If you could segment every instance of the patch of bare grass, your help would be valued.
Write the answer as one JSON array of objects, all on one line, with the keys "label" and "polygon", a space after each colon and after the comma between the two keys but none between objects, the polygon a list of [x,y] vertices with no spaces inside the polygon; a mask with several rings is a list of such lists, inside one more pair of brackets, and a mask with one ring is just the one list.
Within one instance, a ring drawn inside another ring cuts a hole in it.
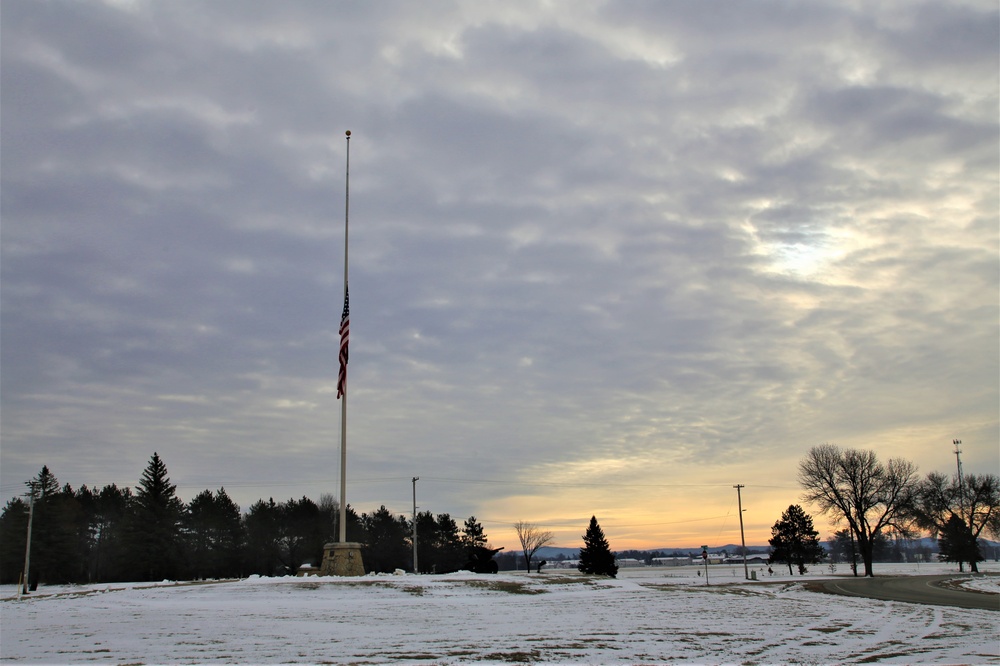
[{"label": "patch of bare grass", "polygon": [[492,661],[499,661],[517,663],[531,663],[537,661],[542,658],[542,653],[537,650],[532,650],[528,651],[518,651],[506,653],[498,652],[482,655],[480,659]]},{"label": "patch of bare grass", "polygon": [[750,597],[771,596],[766,592],[762,589],[756,589],[738,584],[702,585],[682,585],[666,583],[642,583],[642,587],[668,592],[710,593],[715,594],[726,594]]},{"label": "patch of bare grass", "polygon": [[589,577],[579,576],[560,575],[558,576],[546,576],[540,579],[547,585],[561,585],[580,584],[593,585],[594,579]]},{"label": "patch of bare grass", "polygon": [[500,580],[469,580],[465,583],[471,587],[512,594],[531,595],[544,594],[545,590],[534,588],[524,583],[518,581]]}]

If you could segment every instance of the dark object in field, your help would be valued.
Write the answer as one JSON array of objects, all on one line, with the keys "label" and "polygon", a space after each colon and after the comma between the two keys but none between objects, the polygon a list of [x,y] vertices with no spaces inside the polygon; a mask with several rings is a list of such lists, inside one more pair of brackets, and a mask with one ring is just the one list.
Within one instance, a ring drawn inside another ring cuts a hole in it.
[{"label": "dark object in field", "polygon": [[504,549],[504,547],[493,549],[482,546],[474,546],[469,549],[469,559],[464,568],[475,573],[490,573],[494,574],[498,572],[498,564],[492,559],[495,554]]}]

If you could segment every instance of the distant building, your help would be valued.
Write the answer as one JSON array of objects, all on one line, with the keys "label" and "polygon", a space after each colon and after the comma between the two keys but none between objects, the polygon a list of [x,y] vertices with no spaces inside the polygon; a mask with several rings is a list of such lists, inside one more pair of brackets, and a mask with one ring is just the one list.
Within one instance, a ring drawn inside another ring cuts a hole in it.
[{"label": "distant building", "polygon": [[[768,560],[768,555],[764,554],[747,554],[746,559],[746,564],[766,564]],[[724,563],[729,564],[742,564],[744,560],[742,556],[733,556],[725,558]]]},{"label": "distant building", "polygon": [[553,568],[564,569],[577,569],[580,561],[579,559],[565,559],[555,561],[547,565]]},{"label": "distant building", "polygon": [[674,556],[672,557],[656,557],[652,558],[651,565],[654,566],[686,566],[692,564],[692,558],[688,556]]}]

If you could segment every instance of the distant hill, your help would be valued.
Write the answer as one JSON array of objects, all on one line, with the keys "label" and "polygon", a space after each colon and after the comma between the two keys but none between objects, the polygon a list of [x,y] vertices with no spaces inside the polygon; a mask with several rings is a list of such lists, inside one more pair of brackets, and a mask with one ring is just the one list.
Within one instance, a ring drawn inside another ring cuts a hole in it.
[{"label": "distant hill", "polygon": [[[561,555],[567,559],[578,559],[580,547],[574,548],[544,546],[537,551],[536,557],[543,559],[556,559]],[[694,547],[666,547],[642,549],[638,551],[646,553],[656,551],[667,553],[675,552],[697,554],[701,552],[701,546]],[[724,550],[731,553],[739,551],[740,545],[729,544],[720,546],[709,546],[709,552],[718,552]],[[763,546],[747,545],[748,551],[767,551],[770,546]]]},{"label": "distant hill", "polygon": [[[543,559],[558,559],[561,554],[566,559],[578,559],[580,547],[575,548],[544,546],[537,551],[536,557]],[[991,560],[1000,557],[1000,542],[984,539],[980,539],[981,548],[984,556]],[[675,552],[697,554],[701,552],[701,546],[675,547],[669,547],[665,547],[642,549],[638,551],[646,553],[656,551],[667,553]],[[726,544],[724,545],[709,545],[708,550],[713,553],[723,551],[730,553],[739,553],[741,546],[737,544]],[[926,537],[909,542],[915,547],[926,547],[936,551],[938,546],[936,538]],[[747,550],[751,552],[766,552],[770,549],[768,544],[763,545],[747,545]],[[828,542],[824,540],[820,542],[824,548],[829,548]],[[522,551],[507,551],[520,553]]]}]

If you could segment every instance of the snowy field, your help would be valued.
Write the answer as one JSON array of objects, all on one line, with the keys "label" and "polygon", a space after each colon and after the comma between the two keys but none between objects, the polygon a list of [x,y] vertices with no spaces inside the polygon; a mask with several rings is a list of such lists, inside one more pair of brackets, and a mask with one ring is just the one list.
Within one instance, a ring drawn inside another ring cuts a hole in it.
[{"label": "snowy field", "polygon": [[[742,567],[712,566],[708,586],[695,567],[622,569],[618,579],[593,579],[571,570],[545,570],[540,574],[511,573],[495,575],[373,576],[354,578],[260,578],[203,584],[114,585],[42,588],[18,602],[15,586],[0,587],[0,656],[5,663],[104,663],[127,664],[224,663],[394,664],[529,663],[647,664],[656,663],[831,664],[835,663],[976,664],[1000,663],[1000,612],[879,601],[809,592],[801,582],[833,577],[826,567],[817,567],[804,577],[778,574],[753,583],[744,581]],[[952,564],[878,566],[876,574],[926,574],[958,572]],[[980,576],[962,585],[1000,594],[1000,576]],[[998,563],[984,563],[984,572],[1000,572]]]}]

